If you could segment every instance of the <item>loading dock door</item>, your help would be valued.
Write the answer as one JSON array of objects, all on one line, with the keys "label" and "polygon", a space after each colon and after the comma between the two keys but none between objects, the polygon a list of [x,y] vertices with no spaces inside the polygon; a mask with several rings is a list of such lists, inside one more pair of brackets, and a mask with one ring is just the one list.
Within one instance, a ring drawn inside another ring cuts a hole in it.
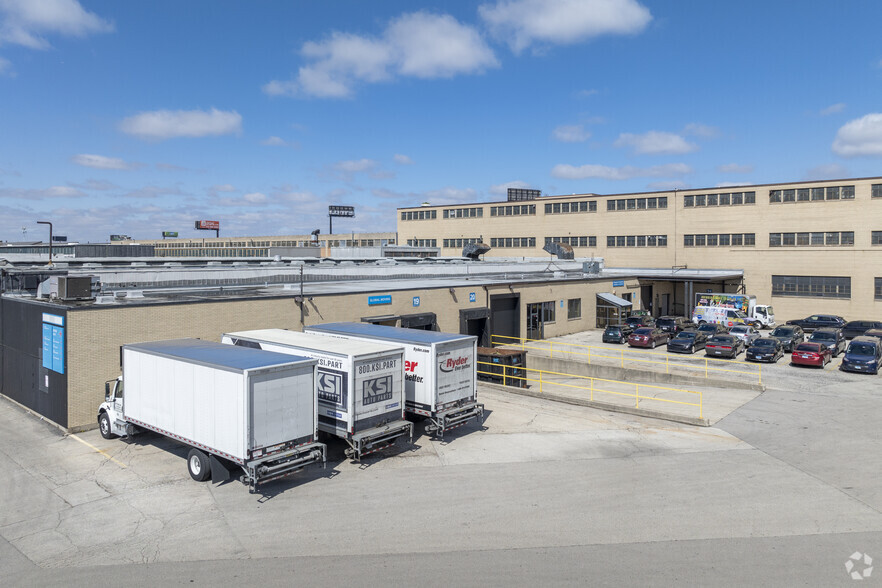
[{"label": "loading dock door", "polygon": [[362,323],[363,322],[380,325],[398,327],[398,321],[400,317],[396,315],[381,315],[383,316],[363,317],[360,319]]},{"label": "loading dock door", "polygon": [[460,309],[460,333],[477,337],[479,347],[486,347],[490,346],[490,334],[489,327],[490,309],[486,308],[479,308],[475,309]]},{"label": "loading dock door", "polygon": [[403,315],[400,316],[400,327],[405,328],[425,330],[438,331],[436,314],[430,312],[428,313],[423,313]]},{"label": "loading dock door", "polygon": [[[519,295],[513,294],[511,295],[499,295],[490,297],[490,331],[492,336],[499,336],[499,338],[493,339],[492,343],[495,345],[505,344],[505,342],[513,342],[515,338],[520,337],[520,326]],[[511,337],[507,340],[503,337]]]}]

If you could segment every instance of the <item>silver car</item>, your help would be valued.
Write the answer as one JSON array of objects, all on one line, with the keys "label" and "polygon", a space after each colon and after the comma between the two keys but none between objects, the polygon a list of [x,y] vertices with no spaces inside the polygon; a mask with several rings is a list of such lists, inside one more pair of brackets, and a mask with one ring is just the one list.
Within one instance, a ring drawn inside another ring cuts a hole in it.
[{"label": "silver car", "polygon": [[749,347],[753,342],[755,340],[761,337],[761,335],[754,327],[747,325],[735,325],[729,329],[729,334],[739,338],[745,345],[745,347]]}]

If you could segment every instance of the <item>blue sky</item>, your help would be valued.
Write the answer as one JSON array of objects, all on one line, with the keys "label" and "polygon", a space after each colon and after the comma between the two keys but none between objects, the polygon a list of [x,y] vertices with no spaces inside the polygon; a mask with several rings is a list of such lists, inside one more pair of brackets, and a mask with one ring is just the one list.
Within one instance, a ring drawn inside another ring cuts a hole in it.
[{"label": "blue sky", "polygon": [[37,220],[53,220],[56,233],[81,241],[105,241],[116,232],[143,239],[160,237],[163,230],[201,237],[194,220],[220,220],[222,236],[295,234],[327,229],[328,204],[355,205],[356,218],[335,220],[335,232],[395,231],[395,207],[503,200],[508,186],[537,188],[545,194],[608,193],[882,175],[882,45],[878,34],[882,2],[738,2],[623,0],[490,0],[486,2],[230,1],[0,0],[0,240],[45,239]]}]

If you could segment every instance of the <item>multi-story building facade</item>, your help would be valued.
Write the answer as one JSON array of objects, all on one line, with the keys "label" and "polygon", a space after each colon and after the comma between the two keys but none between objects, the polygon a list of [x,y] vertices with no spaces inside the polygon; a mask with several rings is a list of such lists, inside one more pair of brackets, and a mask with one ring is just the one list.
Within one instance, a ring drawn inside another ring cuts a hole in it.
[{"label": "multi-story building facade", "polygon": [[[882,315],[882,177],[876,177],[612,195],[586,194],[541,197],[537,199],[398,209],[398,234],[402,240],[436,243],[444,255],[459,255],[465,243],[480,240],[492,248],[487,256],[520,257],[547,256],[542,247],[550,240],[571,244],[577,257],[603,257],[607,267],[743,269],[745,291],[776,307],[779,321],[818,312],[836,313],[851,318]],[[655,301],[642,300],[646,308]]]}]

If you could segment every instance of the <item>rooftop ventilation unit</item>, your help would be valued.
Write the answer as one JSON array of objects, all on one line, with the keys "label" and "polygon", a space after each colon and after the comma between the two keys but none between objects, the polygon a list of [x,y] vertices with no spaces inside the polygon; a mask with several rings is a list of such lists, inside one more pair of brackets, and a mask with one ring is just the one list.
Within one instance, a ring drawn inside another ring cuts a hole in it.
[{"label": "rooftop ventilation unit", "polygon": [[481,241],[474,243],[468,243],[463,247],[462,256],[474,260],[478,260],[480,255],[486,254],[492,248]]},{"label": "rooftop ventilation unit", "polygon": [[569,244],[553,242],[545,243],[543,250],[553,255],[556,255],[558,259],[566,260],[570,260],[574,259],[574,250]]},{"label": "rooftop ventilation unit", "polygon": [[64,301],[89,300],[93,299],[92,290],[92,276],[54,276],[50,278],[49,287],[49,297]]},{"label": "rooftop ventilation unit", "polygon": [[599,274],[601,270],[601,262],[598,260],[593,260],[591,261],[583,262],[582,267],[582,271],[584,274],[595,275]]}]

